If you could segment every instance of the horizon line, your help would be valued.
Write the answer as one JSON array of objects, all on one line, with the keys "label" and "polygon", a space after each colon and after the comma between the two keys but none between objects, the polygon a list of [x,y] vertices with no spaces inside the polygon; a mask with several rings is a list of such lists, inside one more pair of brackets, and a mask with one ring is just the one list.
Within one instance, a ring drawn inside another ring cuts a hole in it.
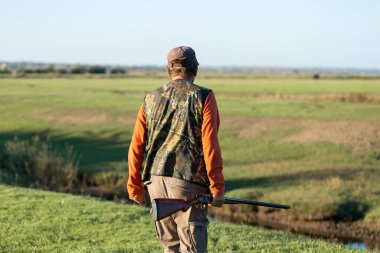
[{"label": "horizon line", "polygon": [[[230,69],[251,70],[255,69],[270,70],[340,70],[345,71],[349,70],[353,71],[371,71],[380,72],[380,67],[357,67],[347,66],[343,67],[323,66],[285,66],[277,65],[279,66],[271,65],[215,65],[211,65],[200,65],[201,68],[210,69]],[[71,62],[71,63],[40,61],[30,61],[28,60],[16,61],[0,60],[0,64],[28,64],[35,65],[39,64],[44,65],[79,65],[92,66],[96,65],[101,66],[113,66],[131,68],[160,68],[165,69],[165,64],[123,64],[101,63],[89,63]]]}]

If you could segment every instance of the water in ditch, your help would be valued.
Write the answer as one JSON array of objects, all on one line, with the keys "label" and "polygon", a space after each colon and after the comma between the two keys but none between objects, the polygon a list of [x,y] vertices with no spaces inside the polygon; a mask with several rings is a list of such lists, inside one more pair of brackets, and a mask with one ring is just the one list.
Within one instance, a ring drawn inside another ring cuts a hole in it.
[{"label": "water in ditch", "polygon": [[350,243],[345,243],[345,245],[347,248],[359,250],[368,250],[368,249],[365,243],[363,242],[348,242]]}]

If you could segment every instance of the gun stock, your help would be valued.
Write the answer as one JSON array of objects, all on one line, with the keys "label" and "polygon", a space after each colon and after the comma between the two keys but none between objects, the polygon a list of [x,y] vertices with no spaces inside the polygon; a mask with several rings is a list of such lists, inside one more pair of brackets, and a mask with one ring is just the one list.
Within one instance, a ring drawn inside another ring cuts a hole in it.
[{"label": "gun stock", "polygon": [[[212,202],[212,195],[203,194],[193,199],[188,201],[181,199],[173,199],[157,198],[152,201],[152,212],[155,220],[158,221],[167,217],[179,211],[183,211],[184,212],[188,210],[192,206],[196,204],[207,204]],[[285,205],[266,202],[261,202],[253,200],[234,198],[224,197],[224,204],[244,204],[276,208],[285,209],[289,209],[290,207],[289,205]]]}]

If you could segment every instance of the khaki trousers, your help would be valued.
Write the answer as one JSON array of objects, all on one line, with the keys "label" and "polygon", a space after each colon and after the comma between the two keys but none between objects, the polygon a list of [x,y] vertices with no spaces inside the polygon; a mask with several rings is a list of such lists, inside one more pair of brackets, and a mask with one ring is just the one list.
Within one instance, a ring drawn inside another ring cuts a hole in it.
[{"label": "khaki trousers", "polygon": [[[206,252],[207,246],[207,227],[208,223],[207,214],[207,206],[193,206],[185,212],[180,211],[168,217],[156,222],[156,229],[157,235],[161,242],[164,248],[164,252],[179,252],[186,253],[191,252],[202,253]],[[150,197],[152,200],[156,198],[166,198],[190,200],[196,197],[197,195],[208,192],[208,188],[182,180],[176,178],[159,176],[151,176],[151,180],[145,183],[147,186]]]}]

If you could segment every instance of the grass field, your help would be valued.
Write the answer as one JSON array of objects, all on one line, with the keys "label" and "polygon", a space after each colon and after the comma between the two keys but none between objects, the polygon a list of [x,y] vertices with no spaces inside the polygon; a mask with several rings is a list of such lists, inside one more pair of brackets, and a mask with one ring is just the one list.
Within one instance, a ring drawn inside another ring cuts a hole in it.
[{"label": "grass field", "polygon": [[[0,192],[2,200],[0,204],[0,252],[136,252],[140,253],[149,252],[160,252],[162,248],[155,236],[154,225],[148,209],[136,206],[119,205],[112,202],[99,201],[93,198],[78,197],[66,194],[26,189],[0,185]],[[347,249],[342,246],[287,233],[267,230],[243,225],[211,222],[209,228],[209,235],[208,252],[321,252],[325,253],[332,252],[356,252]]]},{"label": "grass field", "polygon": [[[199,84],[212,88],[216,95],[222,120],[220,138],[225,167],[225,174],[229,194],[240,196],[255,196],[262,199],[293,204],[293,212],[321,213],[338,218],[345,214],[341,207],[354,202],[355,218],[371,217],[380,218],[379,208],[380,176],[380,104],[343,102],[326,99],[323,95],[338,96],[357,91],[370,97],[380,96],[380,80],[333,80],[223,79],[198,79]],[[137,111],[146,92],[165,83],[166,79],[135,78],[131,79],[0,79],[0,111],[2,121],[0,127],[0,141],[4,142],[16,136],[27,137],[38,135],[48,135],[60,145],[71,144],[81,156],[80,171],[86,173],[127,171],[127,151]],[[277,94],[293,95],[292,99],[274,96]]]},{"label": "grass field", "polygon": [[[269,79],[225,78],[197,79],[196,83],[213,89],[216,95],[221,118],[221,126],[219,134],[224,161],[227,195],[291,204],[290,214],[303,214],[335,220],[368,220],[380,222],[380,104],[376,102],[380,96],[380,80],[341,80]],[[69,144],[82,156],[79,171],[97,177],[115,173],[127,175],[127,153],[137,111],[146,92],[163,84],[168,79],[158,78],[130,78],[126,79],[0,79],[0,145],[15,136],[28,139],[35,135],[50,136],[54,143],[61,146]]]}]

